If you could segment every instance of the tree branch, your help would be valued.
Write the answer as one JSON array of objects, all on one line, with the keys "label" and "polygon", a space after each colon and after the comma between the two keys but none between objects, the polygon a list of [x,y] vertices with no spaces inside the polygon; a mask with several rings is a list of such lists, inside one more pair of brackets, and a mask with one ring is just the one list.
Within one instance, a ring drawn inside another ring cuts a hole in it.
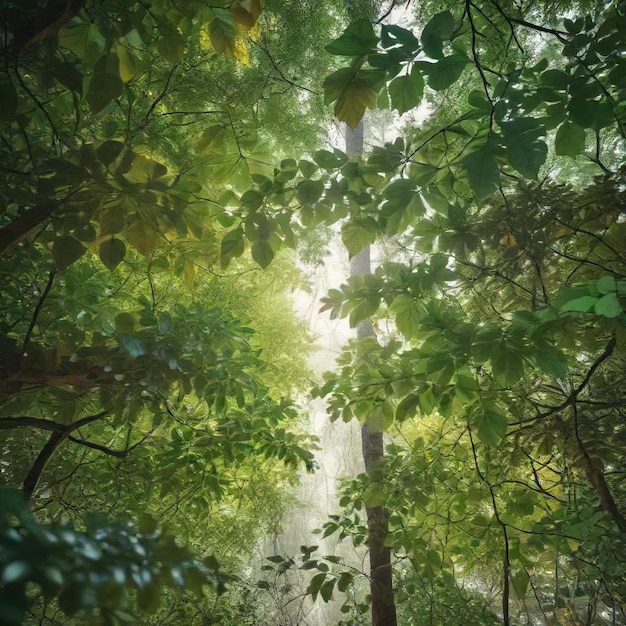
[{"label": "tree branch", "polygon": [[[62,426],[62,430],[55,430],[34,461],[23,483],[23,493],[27,500],[31,498],[49,461],[57,449],[70,435],[74,431],[86,425],[96,421],[110,414],[110,411],[101,411],[100,413],[82,418],[66,426]],[[47,422],[49,420],[41,420]]]}]

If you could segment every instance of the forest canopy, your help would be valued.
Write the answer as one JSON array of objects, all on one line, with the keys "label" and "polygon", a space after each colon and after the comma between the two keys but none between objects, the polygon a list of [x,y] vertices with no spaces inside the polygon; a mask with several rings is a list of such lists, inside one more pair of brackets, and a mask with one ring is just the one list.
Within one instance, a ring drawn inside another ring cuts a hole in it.
[{"label": "forest canopy", "polygon": [[[625,352],[626,344],[626,195],[624,161],[626,110],[626,7],[623,2],[557,2],[478,0],[455,2],[226,0],[177,2],[173,0],[31,0],[0,7],[0,310],[0,613],[5,624],[303,624],[302,600],[338,601],[336,624],[410,625],[501,624],[581,625],[626,624]],[[343,480],[336,514],[293,555],[273,554],[252,575],[249,563],[262,538],[278,533],[296,481],[318,468],[319,448],[308,427],[306,400],[323,397],[331,420],[356,421],[381,444],[375,460],[364,448],[365,472]],[[335,235],[353,259],[373,245],[381,262],[331,288],[315,306],[360,330],[322,381],[314,381],[307,362],[312,337],[292,308],[292,291],[306,285],[305,260],[321,262]],[[370,551],[371,572],[309,544],[332,536]],[[361,154],[332,142],[336,120],[357,132],[365,116],[366,142]],[[375,141],[375,126],[400,128],[391,141]]]}]

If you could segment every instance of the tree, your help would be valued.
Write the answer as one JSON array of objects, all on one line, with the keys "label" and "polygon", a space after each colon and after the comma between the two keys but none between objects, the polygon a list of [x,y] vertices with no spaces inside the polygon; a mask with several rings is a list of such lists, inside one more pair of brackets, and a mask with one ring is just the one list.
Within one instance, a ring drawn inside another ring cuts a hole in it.
[{"label": "tree", "polygon": [[[371,346],[367,365],[362,362],[362,350],[321,388],[336,418],[379,419],[387,430],[419,413],[459,423],[456,445],[463,444],[475,482],[473,532],[479,545],[484,529],[496,529],[501,575],[501,617],[511,624],[512,591],[523,599],[530,588],[545,619],[567,619],[581,608],[575,593],[583,594],[588,620],[601,619],[600,589],[616,620],[622,611],[620,593],[622,565],[606,568],[606,542],[615,547],[610,561],[623,564],[623,495],[614,477],[622,475],[621,400],[606,391],[620,379],[624,321],[619,173],[623,154],[614,141],[623,140],[622,59],[624,20],[619,3],[607,3],[599,12],[553,25],[538,14],[494,2],[466,3],[459,18],[446,10],[432,17],[419,36],[405,28],[384,24],[378,33],[367,20],[356,21],[326,49],[350,62],[325,79],[325,93],[337,116],[355,127],[366,109],[387,98],[401,114],[420,103],[425,88],[442,93],[473,69],[474,82],[464,77],[465,100],[457,101],[458,115],[437,115],[420,130],[374,151],[362,164],[350,162],[341,152],[319,151],[303,171],[304,179],[294,184],[293,213],[306,224],[343,220],[342,236],[352,255],[381,237],[392,237],[404,251],[399,260],[381,267],[371,276],[353,277],[340,289],[330,290],[323,307],[355,324],[375,314],[392,318],[403,341],[383,347]],[[443,543],[435,549],[432,538],[404,530],[418,514],[406,502],[418,502],[428,516],[441,514],[427,492],[408,490],[389,518],[398,526],[397,552],[413,559],[421,575],[431,577],[445,564],[456,586],[463,571],[458,551],[446,558]],[[585,571],[585,593],[579,576],[568,596],[557,586],[551,608],[540,594],[547,566],[531,579],[540,543]],[[359,482],[352,492],[359,506],[392,502],[393,475],[376,485]],[[549,147],[543,137],[549,137],[551,167],[567,170],[573,186],[537,180],[547,162]],[[592,183],[587,166],[564,165],[562,158],[579,156],[604,176]],[[595,547],[589,552],[576,547],[583,535]],[[516,525],[511,515],[528,516],[528,525]],[[456,491],[459,510],[471,505]],[[543,39],[539,52],[532,53],[532,40]],[[453,524],[453,508],[443,517]],[[603,519],[593,538],[590,529]],[[537,508],[546,514],[534,520]]]}]

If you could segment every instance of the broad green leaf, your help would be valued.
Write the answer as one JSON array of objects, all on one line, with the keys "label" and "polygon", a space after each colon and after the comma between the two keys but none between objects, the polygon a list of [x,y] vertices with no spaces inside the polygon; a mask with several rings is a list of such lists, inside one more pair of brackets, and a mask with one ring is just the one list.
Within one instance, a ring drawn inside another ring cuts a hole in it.
[{"label": "broad green leaf", "polygon": [[562,305],[559,311],[560,313],[569,312],[588,312],[593,309],[598,301],[598,298],[593,296],[582,296],[569,300]]},{"label": "broad green leaf", "polygon": [[381,43],[386,48],[390,48],[394,47],[394,53],[399,52],[403,58],[410,58],[413,54],[419,50],[419,39],[409,30],[393,24],[383,24],[381,28]]},{"label": "broad green leaf", "polygon": [[11,121],[14,117],[17,111],[18,103],[18,97],[14,86],[8,74],[4,72],[0,72],[0,120],[5,121]]},{"label": "broad green leaf", "polygon": [[487,144],[484,148],[467,154],[463,159],[462,166],[467,175],[471,187],[478,198],[483,198],[496,192],[500,185],[500,170],[496,158],[495,153]]},{"label": "broad green leaf", "polygon": [[236,33],[231,14],[228,10],[217,8],[212,9],[214,16],[209,24],[208,31],[211,42],[214,48],[217,52],[235,57]]},{"label": "broad green leaf", "polygon": [[134,248],[141,254],[145,256],[150,256],[154,250],[157,239],[157,235],[154,229],[147,224],[141,221],[136,221],[129,226],[126,231],[126,238],[130,245]]},{"label": "broad green leaf", "polygon": [[553,346],[541,346],[537,352],[536,361],[541,370],[553,377],[558,378],[564,378],[567,374],[568,369],[567,362],[561,352]]},{"label": "broad green leaf", "polygon": [[119,69],[120,77],[124,83],[128,83],[135,77],[137,70],[135,58],[129,48],[120,45],[115,49],[119,59]]},{"label": "broad green leaf", "polygon": [[370,83],[362,79],[355,79],[344,86],[335,104],[334,112],[338,120],[346,122],[350,127],[355,128],[362,118],[367,108],[374,109],[376,106],[376,92],[372,87]]},{"label": "broad green leaf", "polygon": [[417,68],[413,68],[410,74],[394,78],[388,86],[388,90],[393,108],[402,114],[418,106],[422,100],[424,89],[424,82],[421,74]]},{"label": "broad green leaf", "polygon": [[135,328],[136,322],[134,315],[130,313],[126,312],[122,312],[115,316],[114,324],[116,332],[123,333],[127,334],[132,332]]},{"label": "broad green leaf", "polygon": [[222,239],[220,252],[221,258],[221,267],[225,269],[232,258],[241,256],[243,254],[245,246],[244,241],[244,233],[243,228],[239,227],[227,233]]},{"label": "broad green leaf", "polygon": [[230,9],[233,17],[233,21],[242,25],[249,29],[255,26],[261,12],[261,0],[238,0],[231,5]]},{"label": "broad green leaf", "polygon": [[319,150],[313,154],[314,161],[321,167],[329,171],[342,167],[348,160],[348,156],[344,153],[338,150],[331,152],[327,150]]},{"label": "broad green leaf", "polygon": [[421,321],[426,314],[424,305],[416,298],[407,294],[401,294],[395,298],[390,308],[395,315],[395,321],[398,328],[408,341],[417,336],[418,331]]},{"label": "broad green leaf", "polygon": [[83,23],[75,24],[71,23],[59,31],[58,40],[61,47],[71,50],[81,61],[88,62],[94,61],[101,55],[105,48],[106,40],[95,23]]},{"label": "broad green leaf", "polygon": [[492,374],[501,387],[507,388],[513,385],[522,378],[524,371],[522,356],[519,351],[511,347],[508,342],[502,341],[494,347],[492,355]]},{"label": "broad green leaf", "polygon": [[368,245],[372,244],[376,238],[376,223],[370,218],[369,220],[357,219],[350,220],[344,223],[341,228],[341,237],[344,244],[348,250],[350,257],[352,257]]},{"label": "broad green leaf", "polygon": [[316,180],[302,180],[296,187],[296,197],[301,204],[311,204],[320,199],[324,189],[324,185],[322,181]]},{"label": "broad green leaf", "polygon": [[378,39],[369,20],[364,19],[360,19],[349,25],[341,36],[326,46],[325,48],[330,54],[344,56],[360,56],[368,54],[376,50]]},{"label": "broad green leaf", "polygon": [[64,236],[55,239],[52,248],[52,254],[57,267],[61,270],[65,269],[77,260],[83,256],[86,250],[82,243],[72,236]]},{"label": "broad green leaf", "polygon": [[122,240],[115,238],[110,238],[100,244],[98,251],[99,257],[102,262],[110,271],[114,271],[117,266],[123,261],[126,253],[126,246]]},{"label": "broad green leaf", "polygon": [[491,408],[486,408],[479,417],[477,435],[480,440],[487,445],[496,446],[506,433],[507,427],[507,420],[505,416]]},{"label": "broad green leaf", "polygon": [[421,37],[422,45],[425,53],[432,58],[436,59],[443,57],[443,42],[449,40],[454,32],[456,27],[455,19],[449,11],[443,11],[433,16],[423,29]]},{"label": "broad green leaf", "polygon": [[219,123],[214,125],[210,126],[203,131],[198,141],[194,146],[194,150],[198,153],[205,151],[208,147],[219,146],[223,143],[224,137],[225,127]]},{"label": "broad green leaf", "polygon": [[158,51],[165,60],[174,65],[179,64],[184,55],[185,47],[185,39],[179,32],[173,32],[166,35],[160,39],[157,45]]},{"label": "broad green leaf", "polygon": [[110,53],[101,57],[95,65],[93,75],[86,95],[86,99],[93,114],[96,114],[103,110],[111,101],[121,96],[124,92],[124,84],[119,74],[119,61],[117,55]]},{"label": "broad green leaf", "polygon": [[540,168],[545,161],[548,150],[546,143],[538,138],[545,134],[545,129],[539,120],[527,117],[520,117],[510,121],[501,122],[502,133],[505,145],[507,158],[511,166],[528,178],[536,179]]},{"label": "broad green leaf", "polygon": [[622,307],[620,303],[616,292],[612,292],[604,295],[598,300],[594,306],[594,311],[596,315],[600,315],[609,318],[614,318],[619,316],[622,311]]},{"label": "broad green leaf", "polygon": [[521,598],[525,596],[529,585],[530,579],[529,575],[525,569],[520,569],[511,573],[511,582],[515,591],[517,595]]},{"label": "broad green leaf", "polygon": [[549,87],[559,90],[566,90],[570,84],[571,76],[562,70],[554,69],[549,69],[540,74],[539,79],[540,84]]},{"label": "broad green leaf", "polygon": [[596,281],[596,286],[600,294],[605,294],[617,291],[617,284],[615,278],[612,276],[607,275],[602,277]]},{"label": "broad green leaf", "polygon": [[321,572],[323,573],[316,574],[311,580],[307,588],[307,593],[315,596],[319,591],[322,585],[326,579],[326,572]]},{"label": "broad green leaf", "polygon": [[491,113],[492,108],[492,104],[487,100],[483,91],[473,90],[468,94],[468,104],[473,107],[482,111],[486,114]]},{"label": "broad green leaf", "polygon": [[571,121],[584,128],[590,128],[596,130],[600,130],[609,126],[615,123],[615,117],[613,107],[610,102],[604,99],[599,100],[591,99],[570,98],[567,107],[568,115]]},{"label": "broad green leaf", "polygon": [[427,416],[431,414],[435,408],[437,404],[433,391],[431,387],[426,387],[425,390],[419,393],[419,404],[420,410],[423,414]]},{"label": "broad green leaf", "polygon": [[102,236],[121,233],[125,226],[126,221],[124,208],[122,204],[114,204],[102,212],[99,217],[99,225],[100,235]]},{"label": "broad green leaf", "polygon": [[496,324],[489,322],[476,333],[476,338],[472,347],[472,355],[478,363],[483,363],[489,359],[493,353],[495,347],[499,344],[502,339],[502,329]]},{"label": "broad green leaf", "polygon": [[458,80],[469,60],[465,56],[458,54],[454,54],[449,56],[444,57],[433,63],[427,62],[418,62],[416,64],[427,77],[427,82],[430,88],[436,91],[440,91],[448,88]]},{"label": "broad green leaf", "polygon": [[353,576],[351,573],[343,571],[340,575],[337,581],[337,589],[341,592],[345,592],[348,587],[353,581]]},{"label": "broad green leaf", "polygon": [[584,152],[586,135],[585,130],[581,127],[574,123],[566,120],[559,127],[556,134],[554,147],[556,155],[562,155],[574,157]]},{"label": "broad green leaf", "polygon": [[319,592],[322,598],[325,602],[329,602],[331,600],[334,586],[336,581],[333,577],[324,582],[320,588]]},{"label": "broad green leaf", "polygon": [[387,500],[383,483],[377,482],[371,482],[366,488],[363,493],[362,498],[366,505],[371,508],[383,506]]},{"label": "broad green leaf", "polygon": [[124,144],[121,142],[112,140],[103,142],[96,150],[96,153],[99,160],[103,165],[110,165],[120,155],[124,148]]},{"label": "broad green leaf", "polygon": [[400,422],[401,422],[410,417],[415,416],[419,400],[419,394],[412,394],[405,397],[398,405],[395,412],[395,419]]},{"label": "broad green leaf", "polygon": [[266,268],[270,264],[274,257],[274,252],[269,242],[264,239],[258,239],[252,243],[251,252],[253,258],[262,268]]}]

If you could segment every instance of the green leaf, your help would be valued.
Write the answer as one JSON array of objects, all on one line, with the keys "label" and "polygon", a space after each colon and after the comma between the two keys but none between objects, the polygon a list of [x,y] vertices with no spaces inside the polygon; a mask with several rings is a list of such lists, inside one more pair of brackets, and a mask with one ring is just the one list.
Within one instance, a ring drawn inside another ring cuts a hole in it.
[{"label": "green leaf", "polygon": [[593,309],[598,301],[598,298],[593,296],[584,296],[575,298],[564,303],[559,310],[560,313],[569,312],[588,312]]},{"label": "green leaf", "polygon": [[503,341],[495,346],[492,355],[492,373],[495,379],[501,387],[507,388],[513,385],[522,378],[524,371],[522,356],[519,351],[511,347],[508,342]]},{"label": "green leaf", "polygon": [[414,68],[409,75],[400,76],[393,79],[388,86],[388,90],[391,101],[392,107],[402,114],[418,106],[422,100],[424,89],[424,82],[421,74],[417,68]]},{"label": "green leaf", "polygon": [[120,155],[124,148],[124,144],[122,142],[110,140],[111,141],[106,141],[96,148],[96,154],[100,162],[104,165],[110,165]]},{"label": "green leaf", "polygon": [[615,123],[615,117],[613,107],[609,101],[605,100],[570,98],[567,107],[568,115],[571,121],[584,128],[590,128],[596,130],[600,130]]},{"label": "green leaf", "polygon": [[223,125],[218,124],[210,126],[204,130],[196,144],[194,146],[195,153],[201,153],[210,147],[219,146],[223,143],[225,129]]},{"label": "green leaf", "polygon": [[126,229],[126,239],[139,253],[145,256],[150,256],[154,250],[157,238],[155,230],[149,225],[141,221],[135,221]]},{"label": "green leaf", "polygon": [[356,219],[356,218],[344,223],[341,228],[341,238],[348,251],[351,258],[361,250],[375,241],[376,237],[376,224],[371,220]]},{"label": "green leaf", "polygon": [[475,341],[471,351],[474,358],[478,363],[482,363],[488,360],[491,356],[495,346],[499,344],[502,338],[502,329],[493,322],[489,322],[477,332]]},{"label": "green leaf", "polygon": [[209,24],[208,29],[209,37],[214,48],[217,52],[235,57],[236,32],[230,11],[218,8],[212,9],[214,16]]},{"label": "green leaf", "polygon": [[571,76],[561,70],[555,69],[549,69],[540,74],[539,81],[541,85],[559,90],[566,90],[568,87],[571,80]]},{"label": "green leaf", "polygon": [[134,315],[130,313],[126,312],[122,312],[117,314],[114,321],[116,332],[128,334],[134,330],[136,322]]},{"label": "green leaf", "polygon": [[487,408],[482,413],[478,421],[478,428],[477,435],[480,440],[487,445],[496,446],[506,433],[507,427],[507,420],[505,416],[491,408]]},{"label": "green leaf", "polygon": [[410,58],[413,54],[419,50],[419,39],[409,30],[393,24],[383,24],[381,28],[381,43],[386,48],[394,48],[393,53],[401,53],[402,58]]},{"label": "green leaf", "polygon": [[515,591],[517,595],[521,598],[525,596],[529,585],[530,579],[529,575],[525,569],[519,569],[521,570],[514,571],[511,576],[511,582]]},{"label": "green leaf", "polygon": [[162,57],[170,63],[176,65],[181,61],[184,55],[185,47],[185,39],[179,32],[173,32],[161,38],[157,44],[157,48]]},{"label": "green leaf", "polygon": [[101,243],[98,250],[99,257],[102,262],[110,271],[114,271],[117,266],[123,261],[126,253],[126,246],[120,239],[112,238]]},{"label": "green leaf", "polygon": [[555,139],[555,154],[575,157],[585,151],[585,145],[586,133],[583,128],[572,122],[566,120],[558,127]]},{"label": "green leaf", "polygon": [[378,43],[378,39],[369,20],[364,19],[360,19],[349,25],[341,36],[326,46],[325,48],[330,54],[344,56],[362,56],[374,52]]},{"label": "green leaf", "polygon": [[546,143],[538,138],[545,134],[545,129],[539,120],[527,117],[521,117],[500,124],[505,144],[507,158],[511,166],[523,175],[529,178],[536,179],[540,168],[545,161],[548,150]]},{"label": "green leaf", "polygon": [[450,39],[456,28],[455,19],[449,11],[443,11],[433,16],[423,29],[421,37],[422,45],[425,53],[432,58],[443,58],[443,42]]},{"label": "green leaf", "polygon": [[346,122],[350,127],[355,128],[362,118],[367,108],[374,109],[376,106],[376,92],[368,81],[360,79],[354,79],[345,85],[338,98],[335,104],[334,112],[338,120]]},{"label": "green leaf", "polygon": [[238,227],[227,233],[222,239],[220,252],[221,258],[221,267],[225,269],[232,258],[241,256],[243,253],[245,248],[244,239],[244,232],[242,227]]},{"label": "green leaf", "polygon": [[622,311],[622,307],[620,303],[616,292],[612,292],[604,295],[598,300],[594,306],[594,311],[596,315],[600,315],[609,318],[614,318],[619,316]]},{"label": "green leaf", "polygon": [[252,243],[251,252],[253,258],[262,268],[266,268],[270,264],[274,257],[274,253],[268,240],[262,239],[258,239]]},{"label": "green leaf", "polygon": [[124,84],[119,74],[119,61],[117,55],[113,53],[109,53],[102,56],[95,65],[93,73],[86,96],[87,101],[93,114],[97,114],[103,110],[111,101],[123,95],[124,91]]},{"label": "green leaf", "polygon": [[18,97],[14,86],[8,74],[4,72],[0,72],[0,120],[5,121],[12,121],[17,111],[18,103]]},{"label": "green leaf", "polygon": [[600,294],[605,294],[617,291],[617,284],[615,278],[612,276],[607,275],[602,277],[596,281],[596,286]]},{"label": "green leaf", "polygon": [[420,410],[423,414],[427,416],[431,414],[435,408],[437,404],[434,394],[431,387],[427,387],[424,391],[419,393],[419,404]]},{"label": "green leaf", "polygon": [[363,500],[367,506],[372,508],[385,505],[387,498],[383,484],[379,482],[371,482],[365,489],[362,495]]},{"label": "green leaf", "polygon": [[118,45],[116,50],[119,60],[119,69],[120,77],[124,83],[130,83],[137,73],[137,68],[135,58],[130,49],[124,46]]},{"label": "green leaf", "polygon": [[55,239],[52,248],[52,255],[57,266],[60,270],[64,270],[77,260],[83,256],[86,250],[82,243],[72,236],[66,236]]},{"label": "green leaf", "polygon": [[302,204],[311,204],[319,200],[324,190],[324,185],[322,181],[316,180],[302,180],[296,187],[296,199]]},{"label": "green leaf", "polygon": [[558,378],[564,378],[567,374],[568,369],[567,362],[561,352],[553,346],[541,346],[537,352],[536,361],[541,370],[553,377]]},{"label": "green leaf", "polygon": [[94,61],[101,55],[105,48],[106,40],[95,23],[87,23],[73,24],[71,23],[59,31],[58,41],[61,47],[71,50],[81,61],[88,62]]},{"label": "green leaf", "polygon": [[407,340],[409,340],[417,336],[418,331],[421,321],[426,314],[423,304],[416,298],[407,294],[401,294],[395,298],[390,308],[395,315],[395,321],[398,328]]},{"label": "green leaf", "polygon": [[348,156],[344,153],[338,150],[332,152],[325,150],[319,150],[312,155],[314,160],[321,168],[331,171],[340,168],[348,161]]},{"label": "green leaf", "polygon": [[349,585],[353,582],[353,578],[354,578],[352,574],[348,572],[342,572],[339,577],[337,581],[337,589],[341,592],[345,592]]},{"label": "green leaf", "polygon": [[479,199],[492,194],[497,191],[500,185],[500,171],[495,153],[488,144],[484,148],[470,153],[465,156],[462,161],[462,166],[468,178],[471,188]]},{"label": "green leaf", "polygon": [[435,63],[423,62],[415,63],[427,77],[427,81],[430,88],[436,91],[440,91],[446,89],[456,82],[461,75],[468,61],[464,55],[456,54],[442,58]]}]

